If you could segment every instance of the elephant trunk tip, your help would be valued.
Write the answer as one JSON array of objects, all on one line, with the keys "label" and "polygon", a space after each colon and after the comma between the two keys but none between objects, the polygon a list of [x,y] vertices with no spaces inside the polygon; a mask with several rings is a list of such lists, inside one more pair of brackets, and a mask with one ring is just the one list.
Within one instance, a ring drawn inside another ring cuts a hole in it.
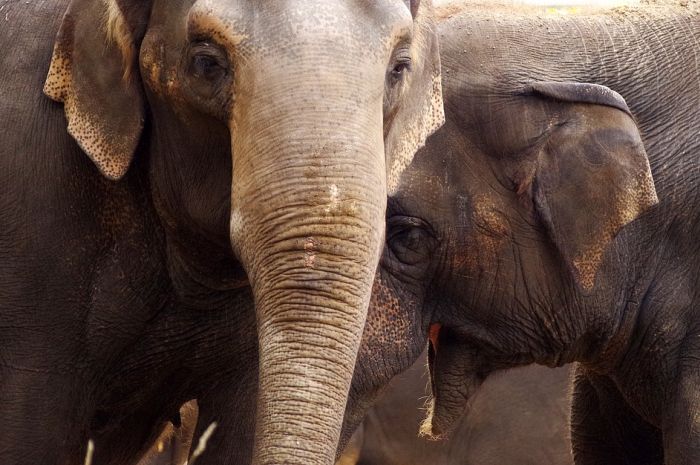
[{"label": "elephant trunk tip", "polygon": [[434,398],[430,398],[426,403],[425,410],[426,408],[426,417],[421,423],[418,433],[419,437],[434,441],[442,440],[443,438],[439,430],[436,431],[433,427],[433,419],[434,409],[435,405]]},{"label": "elephant trunk tip", "polygon": [[421,423],[418,434],[421,437],[431,441],[440,441],[448,439],[451,432],[455,429],[458,417],[447,419],[441,415],[436,415],[436,405],[435,398],[431,397],[427,402],[425,407],[426,411],[426,417]]}]

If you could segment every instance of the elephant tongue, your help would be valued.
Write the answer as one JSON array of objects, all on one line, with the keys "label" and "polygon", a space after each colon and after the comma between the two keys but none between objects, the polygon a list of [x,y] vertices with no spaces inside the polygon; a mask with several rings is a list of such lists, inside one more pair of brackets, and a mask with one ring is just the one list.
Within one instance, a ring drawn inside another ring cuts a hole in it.
[{"label": "elephant tongue", "polygon": [[432,323],[429,329],[429,340],[431,344],[431,348],[435,353],[439,346],[439,336],[442,325],[439,323]]},{"label": "elephant tongue", "polygon": [[476,357],[476,350],[458,339],[449,329],[443,328],[438,323],[430,326],[429,337],[430,342],[428,362],[431,380],[432,394],[427,417],[422,424],[420,434],[431,439],[444,439],[455,429],[468,407],[469,399],[482,382],[484,378],[477,372]]}]

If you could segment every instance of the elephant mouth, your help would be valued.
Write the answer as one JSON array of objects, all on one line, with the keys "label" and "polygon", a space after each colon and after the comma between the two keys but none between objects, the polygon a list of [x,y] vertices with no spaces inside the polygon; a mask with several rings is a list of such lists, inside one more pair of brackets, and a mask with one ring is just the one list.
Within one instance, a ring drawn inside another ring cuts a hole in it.
[{"label": "elephant mouth", "polygon": [[439,323],[434,323],[429,326],[428,368],[430,376],[432,397],[428,409],[428,416],[421,427],[420,434],[431,439],[442,439],[447,437],[455,430],[468,408],[470,399],[488,374],[481,360],[479,346],[470,342],[470,338],[466,337],[458,332]]},{"label": "elephant mouth", "polygon": [[436,392],[435,377],[435,359],[439,345],[439,334],[442,327],[442,323],[432,323],[429,328],[428,339],[428,368],[430,379],[432,396],[435,397]]},{"label": "elephant mouth", "polygon": [[470,401],[485,379],[493,372],[534,363],[552,366],[560,366],[567,359],[560,354],[538,356],[529,352],[508,352],[508,345],[498,341],[498,337],[486,330],[473,327],[453,327],[440,323],[431,323],[428,330],[428,369],[430,377],[432,398],[429,405],[428,416],[421,427],[421,434],[431,439],[442,439],[447,437],[456,429],[464,415],[468,412]]}]

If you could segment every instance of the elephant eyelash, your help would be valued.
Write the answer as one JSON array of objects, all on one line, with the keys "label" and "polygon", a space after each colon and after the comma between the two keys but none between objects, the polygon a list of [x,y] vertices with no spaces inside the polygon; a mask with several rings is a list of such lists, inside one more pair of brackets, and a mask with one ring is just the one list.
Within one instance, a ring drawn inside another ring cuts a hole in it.
[{"label": "elephant eyelash", "polygon": [[391,69],[389,73],[391,80],[391,84],[394,85],[400,81],[406,74],[412,70],[412,58],[407,44],[404,44],[395,50],[392,62]]}]

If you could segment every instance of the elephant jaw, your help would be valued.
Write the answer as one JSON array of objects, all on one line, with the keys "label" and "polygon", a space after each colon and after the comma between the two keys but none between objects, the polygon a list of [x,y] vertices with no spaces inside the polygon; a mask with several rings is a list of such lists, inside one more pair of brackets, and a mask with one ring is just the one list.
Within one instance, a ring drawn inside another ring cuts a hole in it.
[{"label": "elephant jaw", "polygon": [[469,400],[482,383],[486,375],[481,372],[478,361],[478,349],[460,340],[451,330],[444,328],[439,324],[431,324],[429,332],[428,368],[430,373],[432,396],[427,405],[427,416],[421,426],[420,435],[435,440],[445,439],[455,430],[469,406]]}]

